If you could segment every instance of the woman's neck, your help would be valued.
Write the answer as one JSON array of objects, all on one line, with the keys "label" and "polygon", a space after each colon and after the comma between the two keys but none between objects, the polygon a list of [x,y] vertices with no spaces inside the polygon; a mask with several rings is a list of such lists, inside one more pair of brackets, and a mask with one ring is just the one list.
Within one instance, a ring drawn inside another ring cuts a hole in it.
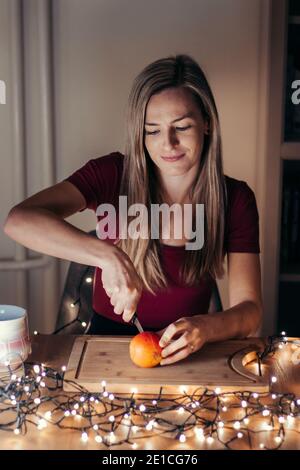
[{"label": "woman's neck", "polygon": [[191,174],[180,175],[176,176],[171,175],[164,175],[160,174],[158,176],[164,202],[168,204],[172,204],[176,203],[180,204],[189,203],[191,202],[191,196],[190,191],[196,175],[192,171]]}]

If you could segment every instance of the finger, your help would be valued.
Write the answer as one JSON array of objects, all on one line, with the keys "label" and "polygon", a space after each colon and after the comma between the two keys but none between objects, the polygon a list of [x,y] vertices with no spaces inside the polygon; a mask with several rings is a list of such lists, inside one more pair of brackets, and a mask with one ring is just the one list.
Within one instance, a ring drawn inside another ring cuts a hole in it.
[{"label": "finger", "polygon": [[123,317],[122,317],[125,322],[130,322],[135,312],[135,308],[128,308],[130,309],[125,309],[123,313]]},{"label": "finger", "polygon": [[161,338],[164,333],[166,330],[166,328],[163,329],[155,332],[156,336],[157,335]]},{"label": "finger", "polygon": [[110,302],[112,306],[115,306],[118,302],[118,297],[120,297],[116,294],[112,294],[110,297]]},{"label": "finger", "polygon": [[123,303],[119,302],[117,302],[114,306],[114,313],[118,314],[116,315],[120,315],[122,314],[124,310],[124,306]]},{"label": "finger", "polygon": [[173,341],[172,342],[168,344],[168,346],[163,349],[161,354],[164,358],[173,354],[177,351],[180,350],[188,345],[187,337],[187,333],[185,332],[184,334],[180,336],[177,340]]},{"label": "finger", "polygon": [[159,344],[161,347],[165,347],[172,339],[175,335],[177,333],[183,330],[184,328],[183,322],[179,320],[169,325],[166,329],[159,342]]},{"label": "finger", "polygon": [[182,349],[175,354],[164,359],[160,362],[160,365],[166,365],[174,363],[187,357],[188,357],[190,352],[188,347]]}]

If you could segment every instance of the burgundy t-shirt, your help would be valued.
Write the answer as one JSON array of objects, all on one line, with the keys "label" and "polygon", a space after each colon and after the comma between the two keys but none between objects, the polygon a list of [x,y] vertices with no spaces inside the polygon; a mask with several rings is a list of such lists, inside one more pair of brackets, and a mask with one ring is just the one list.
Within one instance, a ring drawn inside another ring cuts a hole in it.
[{"label": "burgundy t-shirt", "polygon": [[[160,329],[165,327],[183,316],[190,316],[207,313],[214,284],[214,279],[202,280],[193,287],[187,287],[181,284],[179,278],[180,267],[183,263],[186,251],[184,245],[179,247],[162,244],[161,255],[161,264],[168,281],[168,288],[157,291],[156,296],[145,290],[142,293],[137,309],[139,319],[144,328]],[[259,253],[259,225],[258,214],[255,197],[253,192],[246,183],[226,176],[226,181],[228,196],[228,206],[224,244],[226,252],[238,252]],[[86,200],[86,208],[96,211],[99,205],[105,203],[113,204],[117,212],[120,190],[120,185],[123,167],[123,155],[117,151],[105,156],[90,160],[81,168],[66,179],[78,188]],[[96,268],[93,287],[93,307],[95,311],[108,318],[118,322],[123,323],[122,317],[114,313],[110,300],[102,285],[100,268]],[[105,241],[112,244],[116,239],[110,238]]]}]

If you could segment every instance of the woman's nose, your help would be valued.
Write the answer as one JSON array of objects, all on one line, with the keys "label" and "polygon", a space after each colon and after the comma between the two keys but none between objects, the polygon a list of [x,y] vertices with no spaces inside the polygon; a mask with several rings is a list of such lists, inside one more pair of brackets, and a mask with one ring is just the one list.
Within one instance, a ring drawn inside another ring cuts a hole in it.
[{"label": "woman's nose", "polygon": [[179,143],[179,140],[177,135],[176,134],[176,130],[171,129],[163,133],[163,144],[164,148],[168,149],[172,148]]}]

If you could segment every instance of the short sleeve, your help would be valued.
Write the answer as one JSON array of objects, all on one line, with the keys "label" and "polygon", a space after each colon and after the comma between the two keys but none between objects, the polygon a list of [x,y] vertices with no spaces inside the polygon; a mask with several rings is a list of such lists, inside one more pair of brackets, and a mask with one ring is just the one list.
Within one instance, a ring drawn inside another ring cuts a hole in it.
[{"label": "short sleeve", "polygon": [[96,212],[97,208],[103,202],[112,203],[117,195],[118,196],[120,187],[123,163],[123,155],[118,152],[115,152],[108,155],[94,159],[89,160],[86,164],[72,174],[64,180],[71,183],[81,192],[85,199],[86,203],[86,207],[81,210],[82,211],[88,208]]},{"label": "short sleeve", "polygon": [[244,182],[231,179],[230,190],[228,193],[228,213],[225,246],[225,251],[228,252],[260,253],[259,238],[259,216],[255,197],[254,193],[248,185]]}]

